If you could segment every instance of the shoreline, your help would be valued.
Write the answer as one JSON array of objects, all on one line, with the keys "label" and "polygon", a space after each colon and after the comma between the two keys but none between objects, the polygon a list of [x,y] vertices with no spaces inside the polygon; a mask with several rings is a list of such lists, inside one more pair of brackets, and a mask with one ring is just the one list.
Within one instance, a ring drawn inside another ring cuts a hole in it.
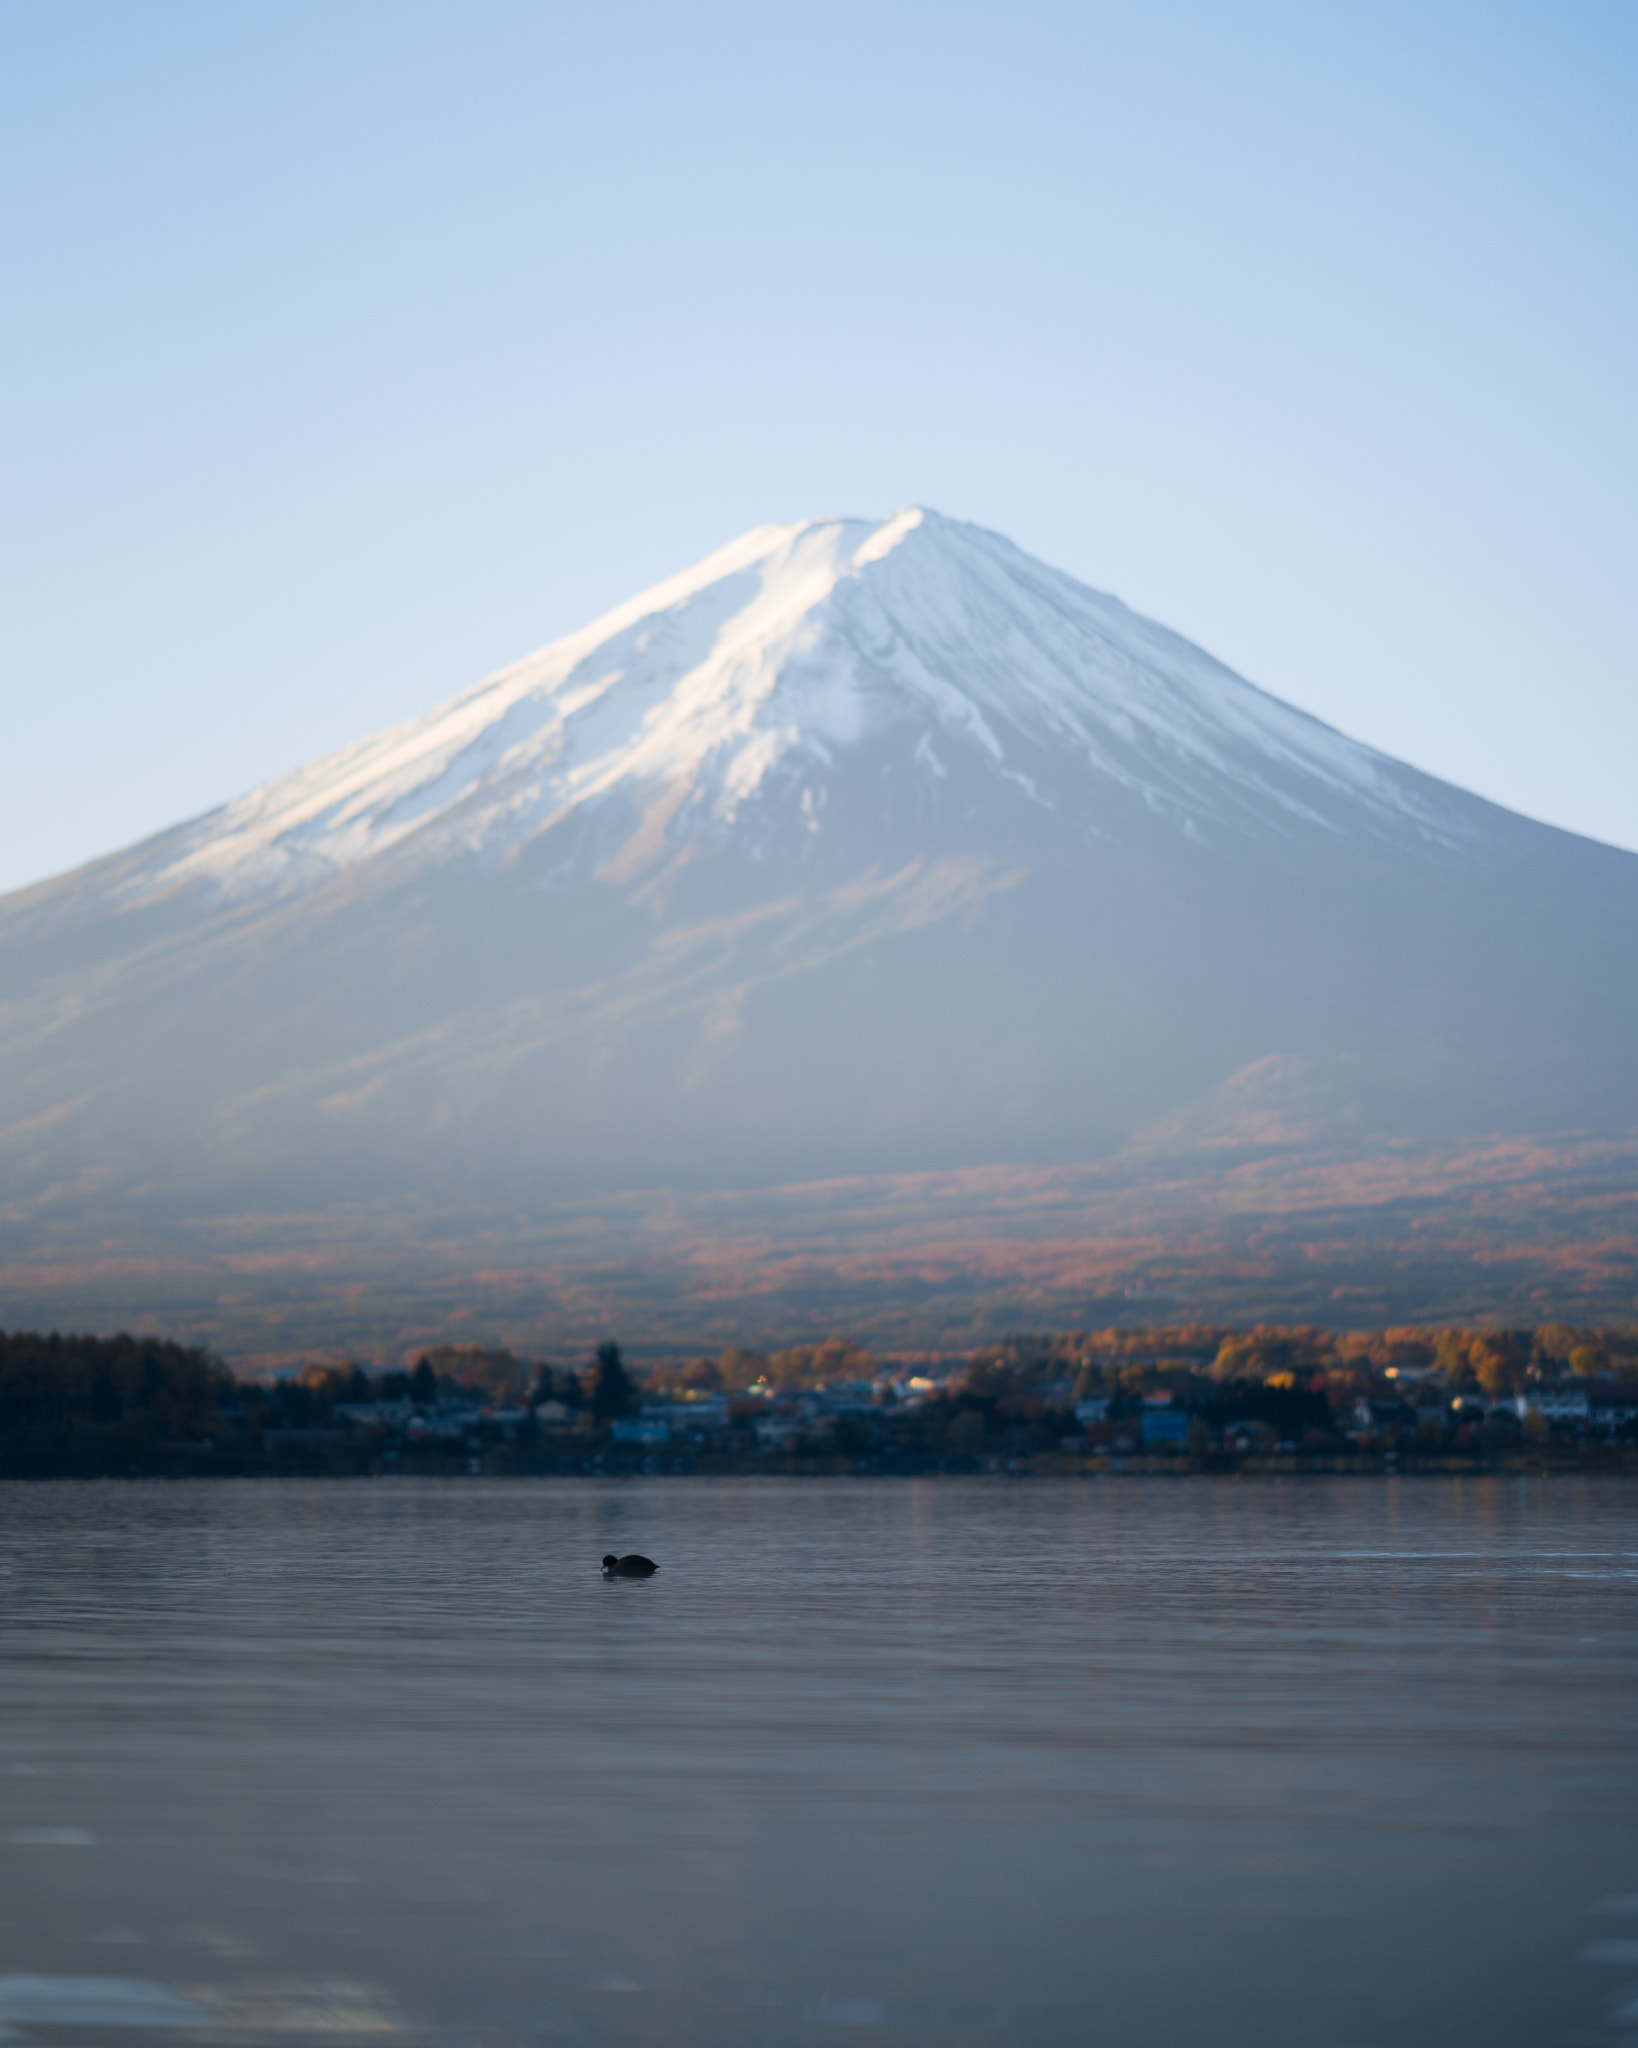
[{"label": "shoreline", "polygon": [[1005,1458],[825,1457],[771,1458],[702,1453],[635,1457],[523,1458],[502,1449],[478,1457],[233,1457],[198,1451],[121,1469],[42,1461],[31,1469],[0,1470],[0,1484],[58,1482],[341,1480],[408,1478],[449,1480],[739,1478],[795,1482],[830,1479],[914,1479],[1081,1480],[1135,1478],[1426,1478],[1524,1476],[1638,1478],[1638,1445],[1619,1445],[1507,1453],[1493,1456],[1289,1453],[1180,1455],[1128,1454],[1080,1458],[1046,1453]]}]

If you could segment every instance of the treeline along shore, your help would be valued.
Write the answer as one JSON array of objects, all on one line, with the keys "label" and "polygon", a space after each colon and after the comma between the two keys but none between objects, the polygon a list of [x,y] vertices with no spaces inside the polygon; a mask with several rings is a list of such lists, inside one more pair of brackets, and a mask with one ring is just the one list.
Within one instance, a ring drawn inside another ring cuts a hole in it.
[{"label": "treeline along shore", "polygon": [[585,1360],[556,1362],[473,1346],[441,1346],[387,1372],[317,1362],[274,1377],[239,1377],[206,1351],[151,1337],[0,1333],[0,1477],[718,1474],[1034,1474],[1574,1470],[1638,1473],[1638,1328],[1590,1329],[1550,1323],[1528,1328],[1402,1328],[1341,1334],[1313,1327],[1187,1325],[1023,1335],[963,1357],[874,1356],[842,1338],[766,1353],[732,1347],[713,1357],[634,1366],[611,1340]]}]

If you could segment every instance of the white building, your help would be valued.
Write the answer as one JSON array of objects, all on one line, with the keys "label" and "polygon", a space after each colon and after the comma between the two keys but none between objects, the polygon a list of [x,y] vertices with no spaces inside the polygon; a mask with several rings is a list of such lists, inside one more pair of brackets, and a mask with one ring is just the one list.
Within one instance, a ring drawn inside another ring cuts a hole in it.
[{"label": "white building", "polygon": [[1513,1404],[1519,1416],[1525,1419],[1533,1409],[1548,1423],[1586,1423],[1589,1417],[1589,1397],[1585,1388],[1566,1386],[1532,1388],[1518,1393]]}]

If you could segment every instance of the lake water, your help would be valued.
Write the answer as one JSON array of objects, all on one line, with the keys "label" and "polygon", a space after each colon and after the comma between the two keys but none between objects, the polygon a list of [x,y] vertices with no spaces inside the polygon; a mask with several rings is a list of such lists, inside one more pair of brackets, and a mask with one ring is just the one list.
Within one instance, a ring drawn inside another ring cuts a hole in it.
[{"label": "lake water", "polygon": [[[1506,2044],[1638,2045],[1638,1490],[1617,1480],[1383,1480],[262,1482],[11,1485],[0,1496],[0,2039],[62,2044],[187,2042],[626,2043],[815,2048],[840,2027],[886,2043],[1197,2048],[1506,2048]],[[661,1560],[652,1582],[603,1582],[600,1555],[635,1548]]]}]

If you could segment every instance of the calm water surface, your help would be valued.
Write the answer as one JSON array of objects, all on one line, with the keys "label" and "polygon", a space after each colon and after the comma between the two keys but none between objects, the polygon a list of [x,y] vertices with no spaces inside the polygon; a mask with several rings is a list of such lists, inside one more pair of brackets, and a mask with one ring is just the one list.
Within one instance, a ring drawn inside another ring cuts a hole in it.
[{"label": "calm water surface", "polygon": [[[1638,1488],[1580,1480],[798,1482],[674,1480],[11,1485],[0,1496],[0,2039],[62,2044],[187,2042],[642,2043],[774,2048],[867,2027],[884,2043],[1205,2048],[1638,2043]],[[662,1561],[652,1583],[604,1583],[600,1555],[637,1547]]]}]

